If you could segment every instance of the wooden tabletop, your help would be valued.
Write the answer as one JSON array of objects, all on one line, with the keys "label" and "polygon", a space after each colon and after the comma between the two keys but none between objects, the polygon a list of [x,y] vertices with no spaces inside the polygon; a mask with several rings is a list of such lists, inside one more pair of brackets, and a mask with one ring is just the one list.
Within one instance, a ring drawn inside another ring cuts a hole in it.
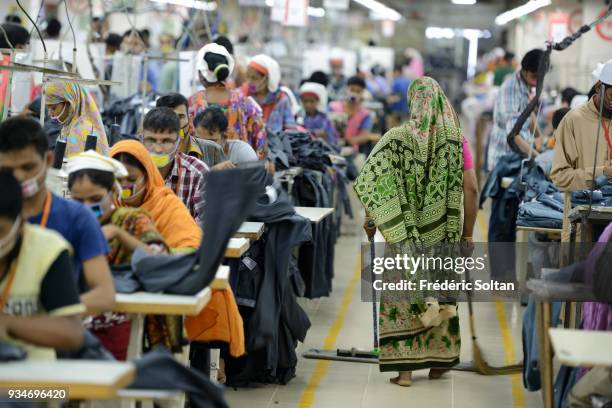
[{"label": "wooden tabletop", "polygon": [[592,220],[608,221],[612,221],[612,207],[594,206],[591,207],[591,212],[589,213],[589,205],[578,205],[572,209],[569,213],[568,218],[572,221],[578,221],[582,217],[588,215],[587,219]]},{"label": "wooden tabletop", "polygon": [[592,367],[599,366],[612,367],[612,332],[562,329],[550,328],[549,331],[552,344],[555,351],[555,355],[559,360],[563,364],[574,367]]},{"label": "wooden tabletop", "polygon": [[260,239],[264,232],[265,224],[261,222],[244,222],[241,226],[238,231],[235,235],[235,237],[242,238],[246,238],[250,240],[254,240],[255,241]]},{"label": "wooden tabletop", "polygon": [[68,398],[73,399],[109,399],[114,397],[118,390],[127,386],[134,380],[135,368],[131,363],[109,361],[77,360],[58,360],[50,362],[29,361],[2,363],[0,371],[0,389],[51,388],[59,388],[68,389]]},{"label": "wooden tabletop", "polygon": [[225,289],[229,287],[229,282],[230,268],[227,266],[222,266],[218,269],[213,281],[210,286],[211,289],[215,289],[220,290]]},{"label": "wooden tabletop", "polygon": [[295,207],[296,213],[301,216],[308,219],[313,223],[317,224],[321,222],[325,218],[330,215],[334,212],[334,208],[329,208],[307,207]]},{"label": "wooden tabletop", "polygon": [[516,226],[516,231],[520,230],[524,231],[540,233],[553,234],[560,234],[562,233],[562,229],[549,228],[533,227],[520,226]]},{"label": "wooden tabletop", "polygon": [[131,294],[117,294],[115,306],[112,311],[134,314],[151,314],[174,315],[196,315],[209,303],[211,296],[211,288],[205,288],[193,296],[161,294],[142,292],[138,292]]},{"label": "wooden tabletop", "polygon": [[226,249],[225,257],[230,258],[240,258],[250,247],[250,243],[249,239],[243,238],[231,238],[228,244],[227,251]]}]

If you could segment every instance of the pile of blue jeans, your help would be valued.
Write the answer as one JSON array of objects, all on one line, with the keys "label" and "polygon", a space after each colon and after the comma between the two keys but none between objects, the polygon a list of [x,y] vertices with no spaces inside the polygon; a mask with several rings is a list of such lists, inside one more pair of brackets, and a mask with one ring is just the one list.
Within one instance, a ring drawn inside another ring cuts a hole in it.
[{"label": "pile of blue jeans", "polygon": [[591,203],[591,195],[592,197],[592,205],[597,206],[612,206],[612,184],[606,176],[601,176],[596,179],[596,189],[592,191],[587,189],[583,190],[579,190],[571,193],[571,200],[572,206],[581,205],[587,205]]}]

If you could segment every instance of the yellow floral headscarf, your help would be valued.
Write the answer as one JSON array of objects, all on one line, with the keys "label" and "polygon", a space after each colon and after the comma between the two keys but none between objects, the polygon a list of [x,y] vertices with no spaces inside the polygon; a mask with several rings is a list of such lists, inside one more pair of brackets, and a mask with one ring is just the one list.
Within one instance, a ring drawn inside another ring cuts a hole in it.
[{"label": "yellow floral headscarf", "polygon": [[80,84],[59,80],[47,82],[45,85],[46,104],[51,105],[63,102],[68,102],[70,106],[70,111],[67,119],[61,131],[61,136],[67,143],[66,156],[70,157],[83,152],[85,149],[85,143],[88,135],[92,134],[98,137],[97,146],[97,152],[107,157],[109,153],[108,140],[98,107],[90,93],[83,87]]}]

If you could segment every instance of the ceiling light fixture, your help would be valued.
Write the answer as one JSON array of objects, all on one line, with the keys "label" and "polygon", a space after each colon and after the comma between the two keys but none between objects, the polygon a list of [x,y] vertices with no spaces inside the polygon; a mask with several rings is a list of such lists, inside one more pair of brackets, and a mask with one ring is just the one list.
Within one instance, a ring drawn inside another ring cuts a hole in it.
[{"label": "ceiling light fixture", "polygon": [[214,1],[209,1],[187,0],[150,0],[150,1],[161,4],[182,6],[184,7],[202,10],[207,11],[213,11],[217,9],[217,3]]},{"label": "ceiling light fixture", "polygon": [[513,20],[529,14],[543,7],[545,7],[551,4],[551,0],[531,0],[521,6],[515,8],[500,14],[495,18],[495,23],[498,25],[504,25]]},{"label": "ceiling light fixture", "polygon": [[451,0],[452,3],[456,5],[472,5],[476,4],[477,1],[475,0]]},{"label": "ceiling light fixture", "polygon": [[374,18],[381,19],[396,21],[400,20],[403,17],[396,10],[389,7],[378,1],[374,0],[352,0],[355,2],[369,9],[372,13]]},{"label": "ceiling light fixture", "polygon": [[309,5],[307,12],[310,17],[321,18],[325,16],[325,9],[321,7],[310,7]]}]

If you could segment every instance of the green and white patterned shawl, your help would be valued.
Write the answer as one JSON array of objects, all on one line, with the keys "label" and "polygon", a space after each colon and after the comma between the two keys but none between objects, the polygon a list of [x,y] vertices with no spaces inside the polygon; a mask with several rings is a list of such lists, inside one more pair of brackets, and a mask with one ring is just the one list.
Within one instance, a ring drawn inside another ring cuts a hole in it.
[{"label": "green and white patterned shawl", "polygon": [[368,158],[355,183],[354,188],[360,200],[389,244],[409,242],[427,246],[442,242],[454,243],[460,241],[461,227],[461,211],[463,188],[463,165],[462,136],[456,115],[439,84],[433,78],[423,77],[414,81],[408,92],[410,111],[409,119],[401,126],[389,130],[377,144]]}]

